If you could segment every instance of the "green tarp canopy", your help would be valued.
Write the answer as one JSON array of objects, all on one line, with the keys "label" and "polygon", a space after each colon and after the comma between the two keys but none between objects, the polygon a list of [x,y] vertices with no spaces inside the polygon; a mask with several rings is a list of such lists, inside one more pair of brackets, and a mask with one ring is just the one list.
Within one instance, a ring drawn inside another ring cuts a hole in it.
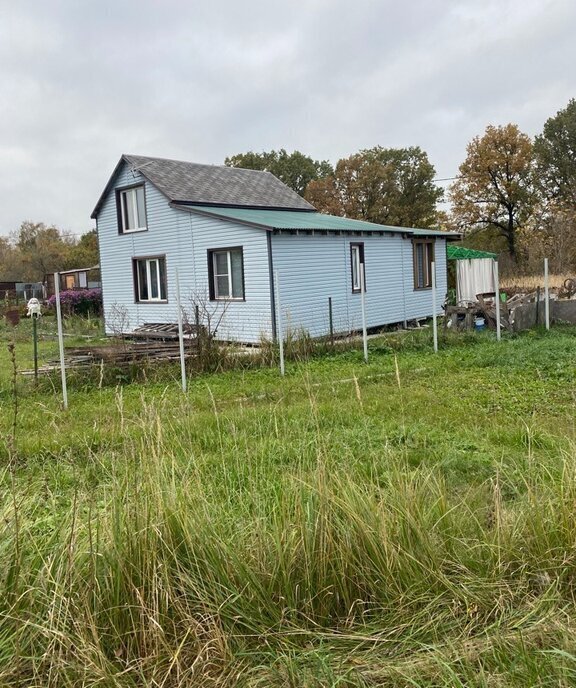
[{"label": "green tarp canopy", "polygon": [[488,258],[495,259],[497,258],[497,254],[489,252],[477,250],[451,244],[447,244],[447,256],[448,260],[478,259],[483,259]]}]

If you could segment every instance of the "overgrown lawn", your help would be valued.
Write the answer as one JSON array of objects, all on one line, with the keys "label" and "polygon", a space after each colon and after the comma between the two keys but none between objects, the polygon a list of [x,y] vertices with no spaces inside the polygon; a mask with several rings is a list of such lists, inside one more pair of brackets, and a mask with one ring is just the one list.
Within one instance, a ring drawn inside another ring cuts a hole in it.
[{"label": "overgrown lawn", "polygon": [[576,327],[534,332],[496,342],[491,333],[447,337],[434,356],[428,331],[389,335],[370,341],[370,363],[364,364],[359,349],[288,363],[284,380],[275,367],[192,376],[185,396],[178,387],[179,369],[168,368],[144,385],[98,384],[91,378],[72,380],[69,411],[62,411],[57,376],[35,388],[32,380],[17,378],[17,434],[11,429],[15,410],[6,342],[13,337],[19,365],[30,366],[30,344],[25,324],[16,333],[5,331],[0,357],[1,501],[0,550],[0,684],[10,686],[517,686],[566,686],[576,684],[573,593],[576,569],[576,481],[575,425]]}]

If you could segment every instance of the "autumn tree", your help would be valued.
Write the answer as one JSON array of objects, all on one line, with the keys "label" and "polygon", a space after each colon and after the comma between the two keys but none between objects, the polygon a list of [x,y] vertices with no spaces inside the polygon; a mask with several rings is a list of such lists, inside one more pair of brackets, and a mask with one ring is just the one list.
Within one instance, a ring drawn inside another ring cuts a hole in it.
[{"label": "autumn tree", "polygon": [[543,128],[543,133],[535,138],[534,151],[538,181],[547,199],[564,208],[576,208],[576,100],[572,99],[565,108],[547,120]]},{"label": "autumn tree", "polygon": [[538,201],[534,186],[532,143],[530,137],[520,131],[517,125],[509,124],[504,126],[488,126],[483,136],[477,136],[467,145],[467,157],[459,168],[459,177],[451,187],[449,194],[452,205],[452,214],[454,222],[464,233],[476,230],[491,230],[504,238],[511,258],[517,261],[517,231],[529,224]]},{"label": "autumn tree", "polygon": [[442,199],[443,190],[434,184],[435,171],[425,152],[418,147],[396,149],[377,146],[360,152],[338,161],[333,175],[309,184],[305,196],[321,212],[390,225],[410,227],[430,227],[436,222],[436,203]]},{"label": "autumn tree", "polygon": [[270,172],[299,194],[303,196],[307,186],[310,182],[327,176],[333,173],[333,169],[329,162],[315,160],[296,150],[289,154],[285,149],[275,150],[259,153],[249,152],[230,156],[225,159],[225,165],[230,167],[243,168]]},{"label": "autumn tree", "polygon": [[64,236],[55,226],[47,226],[43,223],[36,223],[24,221],[16,234],[16,248],[20,251],[24,275],[28,281],[45,281],[48,273],[67,268],[67,257],[74,243],[73,237]]},{"label": "autumn tree", "polygon": [[18,279],[22,271],[21,266],[21,258],[20,254],[7,237],[0,237],[0,281],[14,281]]},{"label": "autumn tree", "polygon": [[98,263],[98,252],[97,239],[95,230],[81,236],[79,241],[72,235],[61,232],[58,228],[40,223],[25,221],[9,239],[0,238],[0,279],[33,282],[46,280],[46,275],[52,272],[81,267],[90,267]]}]

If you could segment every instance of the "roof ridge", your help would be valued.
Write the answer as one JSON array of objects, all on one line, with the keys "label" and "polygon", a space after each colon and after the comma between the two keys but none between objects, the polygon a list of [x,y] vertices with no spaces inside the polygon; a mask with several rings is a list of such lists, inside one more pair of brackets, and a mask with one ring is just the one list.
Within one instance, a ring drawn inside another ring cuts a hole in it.
[{"label": "roof ridge", "polygon": [[182,202],[216,204],[236,206],[257,206],[312,210],[313,206],[290,187],[268,171],[201,163],[127,153],[123,153],[110,178],[91,216],[96,217],[102,204],[122,166],[145,179],[171,202],[178,200]]},{"label": "roof ridge", "polygon": [[142,158],[151,161],[178,163],[197,166],[195,167],[216,168],[230,170],[239,170],[271,175],[272,173],[267,170],[255,170],[251,168],[233,167],[224,164],[208,163],[201,163],[178,159],[150,156],[135,154],[123,153],[121,157],[128,158]]}]

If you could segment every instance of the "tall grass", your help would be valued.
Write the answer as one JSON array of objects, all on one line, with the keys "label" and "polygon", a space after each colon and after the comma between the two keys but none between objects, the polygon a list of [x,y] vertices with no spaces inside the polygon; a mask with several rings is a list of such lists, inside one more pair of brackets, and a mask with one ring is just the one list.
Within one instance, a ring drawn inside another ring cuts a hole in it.
[{"label": "tall grass", "polygon": [[[500,280],[500,288],[507,289],[534,291],[539,287],[544,288],[544,276],[542,267],[542,274],[530,275],[510,275]],[[549,288],[558,289],[562,287],[566,279],[573,278],[573,274],[549,274]]]},{"label": "tall grass", "polygon": [[500,483],[507,475],[455,494],[434,469],[414,469],[400,458],[375,480],[361,480],[326,460],[319,438],[316,466],[297,464],[289,471],[278,471],[272,455],[250,464],[250,454],[224,452],[208,467],[189,454],[185,436],[174,437],[155,408],[147,406],[137,420],[139,431],[126,436],[103,489],[94,490],[83,475],[65,495],[48,490],[41,480],[17,483],[13,501],[4,500],[0,523],[0,684],[4,686],[56,686],[333,685],[367,686],[378,685],[571,685],[576,677],[573,592],[576,570],[576,452],[566,455],[556,471],[536,471],[526,478],[525,491],[510,502],[503,499]]}]

